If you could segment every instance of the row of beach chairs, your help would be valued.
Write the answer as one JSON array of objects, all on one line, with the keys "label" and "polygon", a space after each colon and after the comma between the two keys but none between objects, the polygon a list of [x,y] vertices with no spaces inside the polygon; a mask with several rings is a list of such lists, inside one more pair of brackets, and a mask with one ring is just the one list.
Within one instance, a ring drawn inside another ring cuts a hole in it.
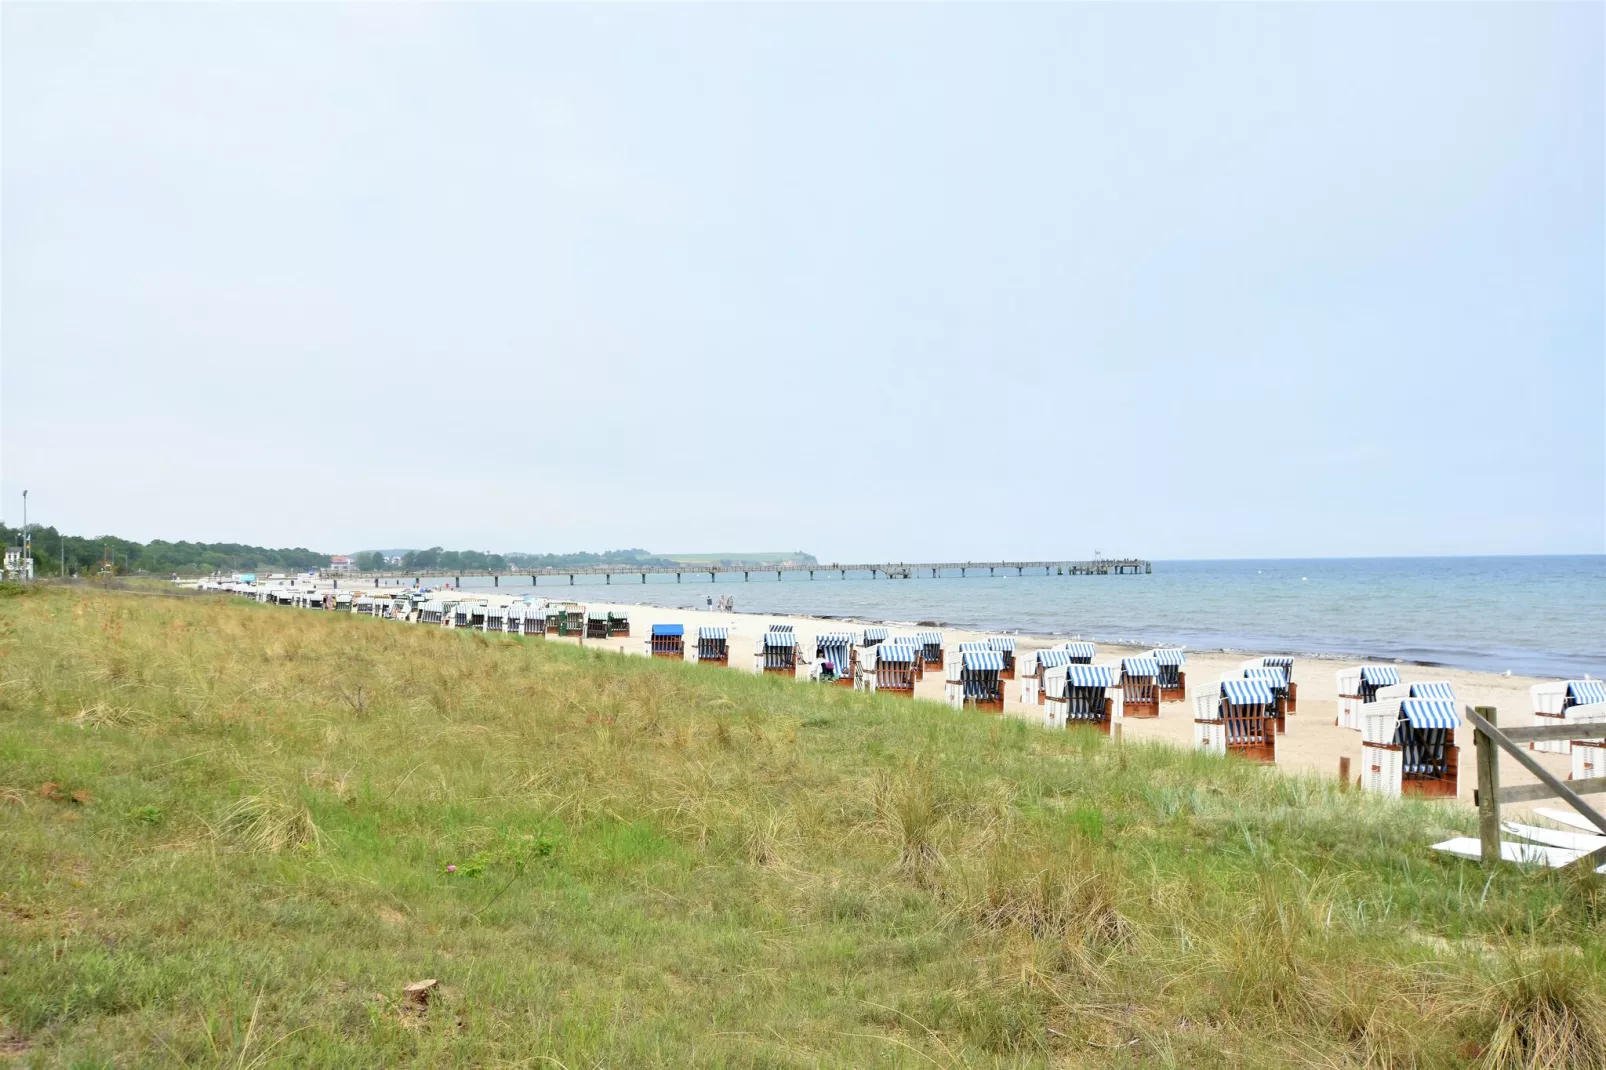
[{"label": "row of beach chairs", "polygon": [[[1090,642],[1070,641],[1025,656],[1017,666],[1015,638],[997,637],[960,644],[953,659],[946,659],[939,631],[894,636],[887,627],[872,626],[859,633],[831,632],[815,635],[810,680],[910,697],[927,670],[944,670],[944,698],[953,707],[1003,711],[1005,681],[1020,678],[1023,702],[1041,707],[1049,728],[1092,727],[1106,733],[1122,719],[1157,717],[1161,702],[1182,701],[1186,695],[1186,654],[1179,648],[1158,648],[1112,665],[1095,665],[1096,648]],[[1459,753],[1453,737],[1460,720],[1451,684],[1440,681],[1403,682],[1398,666],[1371,664],[1337,670],[1337,726],[1362,732],[1361,788],[1378,793],[1453,797],[1458,789]],[[574,636],[594,640],[630,636],[626,614],[591,610],[573,603],[492,605],[468,600],[387,598],[306,588],[286,587],[241,591],[264,601],[304,608],[334,610],[512,634]],[[1237,674],[1194,692],[1195,743],[1203,750],[1272,762],[1288,716],[1298,711],[1292,657],[1273,656],[1245,660]],[[1532,742],[1532,749],[1570,755],[1574,780],[1606,775],[1606,682],[1588,679],[1542,683],[1530,689],[1537,723],[1602,723],[1601,738]],[[790,625],[771,625],[755,650],[755,669],[764,673],[794,676],[802,659],[797,636]],[[656,624],[645,641],[648,655],[681,660],[687,656],[685,628],[679,624]],[[704,663],[729,665],[729,629],[699,626],[691,659]]]}]

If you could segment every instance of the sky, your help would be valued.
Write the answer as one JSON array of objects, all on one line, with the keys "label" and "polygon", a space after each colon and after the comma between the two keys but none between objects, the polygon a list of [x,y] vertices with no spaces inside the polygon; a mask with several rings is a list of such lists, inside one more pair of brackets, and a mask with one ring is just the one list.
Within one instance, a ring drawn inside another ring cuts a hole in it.
[{"label": "sky", "polygon": [[636,546],[660,552],[806,550],[825,560],[1141,557],[1180,558],[1602,552],[1606,547],[1606,5],[1580,4],[10,5],[0,8],[0,508],[75,533],[307,546],[329,552],[407,546],[558,552]]}]

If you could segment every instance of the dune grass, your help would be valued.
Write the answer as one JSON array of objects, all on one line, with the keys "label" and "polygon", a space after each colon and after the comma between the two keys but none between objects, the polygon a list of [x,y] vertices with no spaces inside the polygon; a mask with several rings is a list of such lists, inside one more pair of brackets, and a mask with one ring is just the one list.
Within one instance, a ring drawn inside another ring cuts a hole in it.
[{"label": "dune grass", "polygon": [[[1155,745],[1124,744],[931,705],[549,643],[214,599],[57,589],[0,598],[0,1052],[28,1065],[371,1066],[1207,1066],[1598,1067],[1606,1060],[1606,896],[1595,878],[1483,868],[1432,854],[1429,841],[1472,828],[1466,811],[1338,793],[1336,785]],[[404,985],[439,979],[427,1007],[408,1002]]]}]

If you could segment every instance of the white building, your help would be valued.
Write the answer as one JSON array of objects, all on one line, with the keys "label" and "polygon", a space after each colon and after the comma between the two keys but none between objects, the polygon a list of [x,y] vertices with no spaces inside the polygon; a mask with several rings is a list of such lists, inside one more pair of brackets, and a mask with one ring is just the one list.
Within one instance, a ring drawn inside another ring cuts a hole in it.
[{"label": "white building", "polygon": [[31,580],[33,576],[33,568],[34,562],[32,558],[22,558],[22,547],[7,547],[4,552],[4,559],[3,566],[5,577],[11,580]]},{"label": "white building", "polygon": [[333,555],[330,559],[330,563],[327,570],[333,572],[348,572],[353,570],[354,564],[350,557],[342,555]]}]

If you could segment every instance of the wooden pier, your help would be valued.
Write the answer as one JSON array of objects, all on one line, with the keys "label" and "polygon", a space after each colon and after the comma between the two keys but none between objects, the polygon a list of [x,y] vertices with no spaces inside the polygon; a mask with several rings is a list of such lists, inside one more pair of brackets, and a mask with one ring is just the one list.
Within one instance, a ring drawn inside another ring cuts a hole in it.
[{"label": "wooden pier", "polygon": [[369,573],[339,573],[333,575],[360,583],[402,578],[451,577],[460,585],[463,578],[493,578],[493,586],[499,586],[501,577],[516,580],[528,577],[534,586],[540,578],[567,577],[572,586],[577,576],[603,575],[609,585],[614,576],[637,576],[646,584],[648,575],[674,575],[679,583],[684,576],[707,577],[715,583],[718,575],[741,574],[745,582],[754,574],[775,573],[778,582],[788,574],[806,573],[810,580],[834,574],[845,581],[850,574],[892,579],[931,578],[962,578],[971,576],[1024,575],[1105,576],[1151,574],[1152,562],[1140,559],[1107,559],[1076,561],[986,561],[915,563],[837,563],[808,565],[784,564],[771,566],[739,565],[632,565],[624,564],[500,570],[439,570]]}]

